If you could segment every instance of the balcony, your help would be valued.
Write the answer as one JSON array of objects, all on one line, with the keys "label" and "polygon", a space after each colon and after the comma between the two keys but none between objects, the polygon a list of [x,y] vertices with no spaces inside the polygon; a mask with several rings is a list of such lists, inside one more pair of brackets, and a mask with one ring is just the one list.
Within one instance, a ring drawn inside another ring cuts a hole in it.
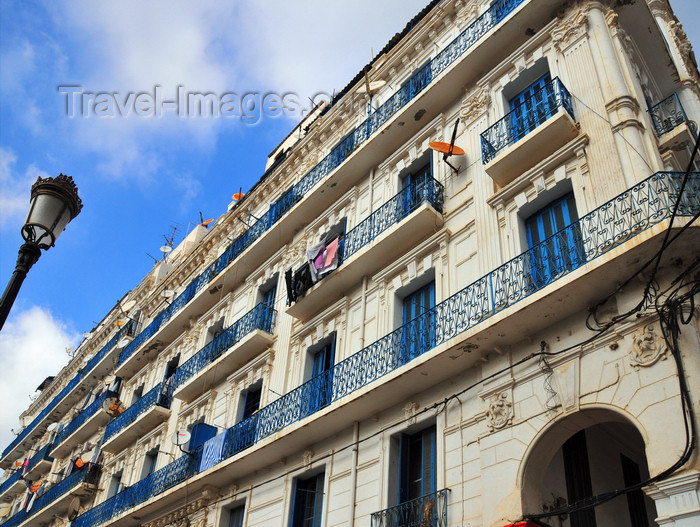
[{"label": "balcony", "polygon": [[110,356],[116,345],[122,338],[133,330],[133,323],[130,321],[109,340],[101,349],[79,372],[42,410],[22,431],[3,452],[0,462],[0,467],[8,468],[13,460],[19,458],[28,448],[42,437],[49,423],[57,421],[85,395],[88,389],[83,380],[89,377],[94,380],[104,377],[105,373],[111,366]]},{"label": "balcony", "polygon": [[0,500],[3,502],[10,502],[19,493],[26,490],[27,486],[25,480],[21,477],[22,473],[21,467],[18,467],[7,479],[0,484]]},{"label": "balcony", "polygon": [[[523,336],[592,305],[602,292],[614,288],[621,273],[626,273],[656,253],[677,199],[684,173],[659,172],[580,218],[576,224],[582,236],[583,261],[573,265],[570,259],[554,257],[547,267],[550,273],[546,279],[533,280],[531,266],[533,255],[546,254],[537,246],[509,261],[406,324],[338,363],[326,373],[291,391],[224,432],[223,445],[218,443],[220,436],[211,439],[190,455],[182,457],[77,518],[73,527],[94,527],[101,524],[137,525],[145,517],[162,509],[164,503],[154,498],[172,489],[167,498],[172,503],[207,486],[219,486],[269,464],[270,452],[265,446],[274,445],[275,457],[289,455],[318,438],[344,430],[349,422],[363,419],[455,374],[455,360],[460,359],[459,368],[467,368],[478,360],[479,353],[461,353],[461,359],[451,353],[477,334],[481,340],[500,344],[521,341]],[[700,212],[700,173],[692,173],[685,188],[676,220],[679,228],[684,219]],[[672,260],[700,241],[699,228],[686,232],[686,244],[668,249],[668,258]],[[139,506],[138,519],[125,513]],[[313,420],[315,413],[324,418]]]},{"label": "balcony", "polygon": [[165,420],[169,416],[172,390],[172,386],[161,382],[108,424],[105,430],[102,446],[102,450],[113,453],[118,452],[141,435],[151,430],[159,423]]},{"label": "balcony", "polygon": [[97,431],[99,427],[103,426],[108,422],[109,418],[106,412],[102,409],[105,399],[116,396],[115,392],[106,391],[93,402],[78,415],[56,435],[51,451],[53,457],[64,458],[77,445],[89,439]]},{"label": "balcony", "polygon": [[502,188],[526,170],[553,153],[578,135],[578,128],[576,124],[570,94],[558,78],[554,78],[530,100],[530,104],[516,108],[481,134],[482,157],[486,173]]},{"label": "balcony", "polygon": [[[120,355],[115,375],[127,379],[142,367],[147,355],[158,346],[175,338],[186,326],[189,319],[205,313],[211,306],[211,296],[204,291],[237,277],[246,276],[279,249],[281,243],[291,239],[316,211],[326,209],[340,196],[351,188],[368,168],[383,161],[388,150],[407,140],[444,108],[444,102],[459,96],[467,79],[493,64],[494,54],[503,55],[528,40],[521,27],[536,27],[558,5],[558,0],[540,0],[533,2],[522,0],[498,0],[482,14],[364,121],[354,129],[299,181],[270,206],[269,210],[246,231],[232,241],[223,254],[188,285],[169,307],[162,311]],[[506,21],[517,12],[518,22]],[[422,111],[423,118],[418,121],[412,117]]]},{"label": "balcony", "polygon": [[678,97],[679,96],[675,93],[649,109],[654,129],[659,140],[659,145],[661,149],[678,149],[685,143],[692,142],[697,131],[692,128]]},{"label": "balcony", "polygon": [[[301,320],[305,320],[339,298],[351,287],[357,284],[363,275],[367,275],[385,266],[433,232],[442,212],[444,196],[443,186],[433,178],[427,177],[415,182],[398,193],[367,218],[346,234],[340,246],[339,264],[338,268],[323,278],[286,310],[287,313]],[[296,290],[293,282],[291,290]]]},{"label": "balcony", "polygon": [[53,520],[55,516],[65,517],[71,500],[76,497],[84,497],[93,493],[98,482],[101,469],[99,465],[88,464],[81,470],[73,473],[61,481],[49,487],[41,496],[37,497],[30,510],[24,509],[20,510],[3,523],[3,527],[18,527],[22,525],[37,525],[46,524]]},{"label": "balcony", "polygon": [[447,494],[450,489],[444,489],[378,512],[372,513],[371,518],[371,527],[447,527]]},{"label": "balcony", "polygon": [[178,368],[173,377],[173,397],[189,402],[246,363],[257,354],[265,350],[273,341],[272,334],[276,319],[277,312],[270,307],[261,303],[235,322]]}]

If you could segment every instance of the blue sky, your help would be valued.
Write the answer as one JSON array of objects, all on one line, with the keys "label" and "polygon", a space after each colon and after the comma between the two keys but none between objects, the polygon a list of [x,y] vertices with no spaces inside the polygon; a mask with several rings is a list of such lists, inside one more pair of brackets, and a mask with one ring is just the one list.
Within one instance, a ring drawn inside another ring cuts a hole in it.
[{"label": "blue sky", "polygon": [[[290,116],[264,117],[254,125],[237,118],[178,117],[173,110],[158,117],[140,117],[133,110],[128,117],[66,116],[66,95],[59,92],[58,86],[81,86],[86,92],[151,93],[159,85],[165,98],[173,98],[179,85],[190,92],[297,93],[301,102],[316,94],[341,89],[372,56],[426,4],[427,0],[282,1],[252,2],[119,1],[99,2],[88,0],[65,2],[3,0],[0,4],[0,287],[4,287],[13,269],[21,240],[20,229],[28,206],[29,188],[36,177],[67,173],[75,179],[85,208],[29,273],[0,338],[0,400],[7,402],[0,420],[0,448],[8,443],[19,412],[29,404],[29,396],[44,377],[57,372],[66,361],[65,347],[78,345],[82,333],[90,330],[126,292],[136,286],[154,264],[148,253],[156,257],[174,225],[178,225],[178,241],[199,218],[216,218],[225,212],[234,191],[249,189],[262,174],[268,153],[286,136],[298,120]],[[697,0],[671,1],[692,42],[699,43]]]}]

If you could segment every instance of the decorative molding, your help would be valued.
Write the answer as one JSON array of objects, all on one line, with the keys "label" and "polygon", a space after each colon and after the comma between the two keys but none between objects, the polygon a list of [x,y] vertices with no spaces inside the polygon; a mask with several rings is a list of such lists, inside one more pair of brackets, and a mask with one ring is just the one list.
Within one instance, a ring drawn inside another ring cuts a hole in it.
[{"label": "decorative molding", "polygon": [[580,8],[568,16],[561,18],[555,28],[551,32],[552,41],[555,49],[560,52],[578,39],[586,35],[588,28],[588,17]]},{"label": "decorative molding", "polygon": [[418,410],[418,404],[415,402],[408,402],[404,405],[403,410],[407,420],[411,420],[415,419],[415,416]]},{"label": "decorative molding", "polygon": [[480,87],[467,95],[462,102],[459,113],[460,119],[464,122],[465,126],[475,120],[488,110],[491,103],[491,94],[484,88]]},{"label": "decorative molding", "polygon": [[630,359],[630,363],[636,370],[640,367],[647,367],[651,366],[660,360],[667,360],[668,349],[663,341],[660,340],[655,332],[654,324],[647,324],[632,334],[632,347],[629,353]]},{"label": "decorative molding", "polygon": [[493,432],[504,428],[512,423],[514,414],[512,402],[508,398],[508,392],[502,392],[495,394],[490,398],[486,412],[488,430]]}]

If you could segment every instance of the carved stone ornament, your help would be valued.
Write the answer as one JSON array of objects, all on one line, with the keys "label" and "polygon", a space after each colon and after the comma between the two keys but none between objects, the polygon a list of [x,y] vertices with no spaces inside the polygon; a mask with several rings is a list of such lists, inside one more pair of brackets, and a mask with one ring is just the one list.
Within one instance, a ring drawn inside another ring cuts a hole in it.
[{"label": "carved stone ornament", "polygon": [[303,454],[302,458],[303,462],[304,467],[309,467],[312,463],[313,454],[315,454],[310,450],[306,450]]},{"label": "carved stone ornament", "polygon": [[489,92],[483,88],[478,88],[477,90],[472,92],[462,102],[460,110],[460,119],[466,123],[474,120],[487,111],[491,102],[491,97]]},{"label": "carved stone ornament", "polygon": [[587,30],[587,16],[580,8],[559,21],[557,25],[551,32],[552,41],[555,48],[560,52],[570,44],[586,34]]},{"label": "carved stone ornament", "polygon": [[641,328],[632,335],[632,348],[630,352],[630,363],[636,370],[640,367],[647,367],[651,366],[660,360],[667,360],[668,349],[665,344],[656,334],[652,324],[648,324]]},{"label": "carved stone ornament", "polygon": [[199,498],[178,509],[167,515],[155,520],[142,524],[146,527],[159,527],[184,526],[188,525],[192,527],[205,524],[202,520],[206,520],[206,517],[195,520],[189,518],[192,514],[206,507],[210,500],[206,498]]},{"label": "carved stone ornament", "polygon": [[413,418],[415,415],[418,409],[418,407],[417,403],[413,402],[409,402],[404,405],[403,409],[407,420]]},{"label": "carved stone ornament", "polygon": [[509,401],[507,392],[502,392],[494,395],[490,398],[488,405],[488,409],[486,413],[487,419],[487,426],[491,432],[502,429],[511,424],[512,424],[513,415],[512,402]]}]

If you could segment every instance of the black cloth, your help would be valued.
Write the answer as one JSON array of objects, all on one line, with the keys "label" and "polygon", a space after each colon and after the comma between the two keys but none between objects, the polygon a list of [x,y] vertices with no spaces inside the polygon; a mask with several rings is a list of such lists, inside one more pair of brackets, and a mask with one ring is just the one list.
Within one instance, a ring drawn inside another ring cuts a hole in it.
[{"label": "black cloth", "polygon": [[309,289],[313,286],[313,280],[311,271],[309,267],[310,264],[308,262],[303,265],[295,272],[293,281],[295,300],[298,300]]},{"label": "black cloth", "polygon": [[293,288],[292,281],[292,275],[293,273],[291,268],[285,271],[285,280],[287,289],[288,305],[290,305],[295,302],[296,298]]}]

